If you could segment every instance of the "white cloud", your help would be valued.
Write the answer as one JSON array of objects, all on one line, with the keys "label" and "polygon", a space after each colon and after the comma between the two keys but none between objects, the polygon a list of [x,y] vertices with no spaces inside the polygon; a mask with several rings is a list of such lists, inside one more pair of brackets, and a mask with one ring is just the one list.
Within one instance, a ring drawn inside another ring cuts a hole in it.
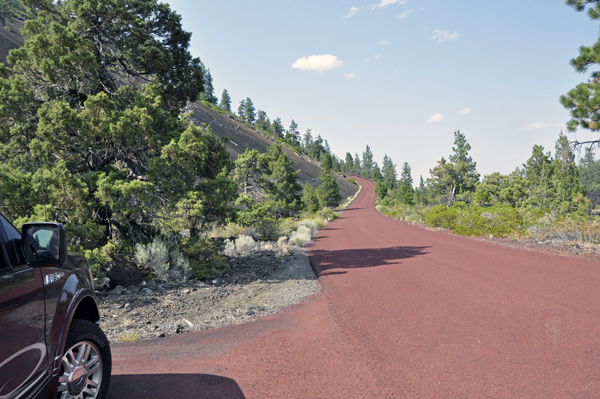
[{"label": "white cloud", "polygon": [[379,60],[383,57],[382,56],[381,54],[377,54],[370,58],[365,59],[365,61],[368,61]]},{"label": "white cloud", "polygon": [[302,70],[312,70],[322,72],[330,70],[341,67],[344,61],[339,60],[336,56],[329,54],[324,55],[314,55],[300,58],[292,64],[292,68]]},{"label": "white cloud", "polygon": [[406,3],[406,0],[380,0],[382,1],[378,4],[372,6],[372,9],[382,8],[389,5],[393,4],[397,4],[401,5]]},{"label": "white cloud", "polygon": [[458,112],[458,115],[468,115],[471,111],[471,109],[467,107],[464,108]]},{"label": "white cloud", "polygon": [[443,31],[437,29],[433,31],[433,33],[432,40],[438,40],[438,42],[442,42],[448,40],[458,40],[461,34],[457,32],[452,33],[452,34],[448,31]]},{"label": "white cloud", "polygon": [[519,131],[530,131],[547,127],[549,127],[555,125],[551,123],[537,122],[525,127],[519,129]]},{"label": "white cloud", "polygon": [[343,17],[344,18],[350,18],[356,14],[361,8],[362,7],[356,7],[352,6],[348,14]]},{"label": "white cloud", "polygon": [[345,72],[344,77],[348,79],[355,78],[356,78],[356,75],[353,73],[346,73]]},{"label": "white cloud", "polygon": [[388,45],[391,43],[388,41],[382,40],[384,41],[381,41],[377,44],[384,46]]},{"label": "white cloud", "polygon": [[396,18],[399,19],[403,19],[411,12],[413,11],[411,10],[407,10],[399,14],[396,14]]},{"label": "white cloud", "polygon": [[443,121],[445,120],[445,116],[439,113],[437,113],[429,118],[427,122],[428,123],[438,122]]}]

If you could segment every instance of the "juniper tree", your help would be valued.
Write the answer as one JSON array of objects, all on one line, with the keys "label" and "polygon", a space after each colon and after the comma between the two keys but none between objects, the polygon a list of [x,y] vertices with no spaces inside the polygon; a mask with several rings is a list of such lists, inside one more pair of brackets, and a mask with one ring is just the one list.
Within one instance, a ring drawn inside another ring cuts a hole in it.
[{"label": "juniper tree", "polygon": [[183,30],[180,16],[170,10],[169,5],[155,1],[119,0],[100,2],[88,0],[66,0],[58,2],[46,0],[24,0],[25,4],[35,17],[26,22],[22,32],[26,46],[10,51],[9,60],[14,69],[0,65],[0,178],[1,211],[20,224],[40,215],[40,183],[43,174],[49,218],[66,224],[71,240],[70,249],[90,254],[102,247],[107,248],[112,240],[124,254],[130,253],[135,243],[147,243],[163,232],[175,233],[185,229],[198,236],[213,223],[224,223],[234,215],[229,203],[236,195],[236,186],[230,179],[230,160],[223,141],[214,136],[207,126],[196,127],[179,117],[182,107],[199,98],[204,86],[204,76],[200,60],[192,57],[188,50],[191,34]]}]

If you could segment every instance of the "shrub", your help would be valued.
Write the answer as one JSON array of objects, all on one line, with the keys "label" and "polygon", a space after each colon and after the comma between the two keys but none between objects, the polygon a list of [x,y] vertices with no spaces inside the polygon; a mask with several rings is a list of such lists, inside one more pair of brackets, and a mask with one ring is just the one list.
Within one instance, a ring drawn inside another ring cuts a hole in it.
[{"label": "shrub", "polygon": [[311,229],[305,226],[300,226],[297,231],[293,233],[290,239],[293,242],[297,245],[301,247],[308,245],[311,241],[312,236],[311,231]]},{"label": "shrub", "polygon": [[428,226],[433,227],[441,227],[445,229],[451,230],[455,230],[458,217],[458,213],[457,209],[452,207],[448,207],[444,205],[439,205],[434,208],[427,214],[425,218],[425,222]]},{"label": "shrub", "polygon": [[270,239],[275,238],[277,234],[278,230],[277,222],[270,218],[264,218],[260,220],[255,224],[256,231],[261,238]]},{"label": "shrub", "polygon": [[301,227],[305,227],[309,229],[310,231],[311,237],[315,235],[317,232],[319,227],[315,221],[311,219],[306,219],[298,223],[298,231],[299,231]]},{"label": "shrub", "polygon": [[153,242],[147,245],[137,244],[135,248],[135,258],[138,263],[149,267],[160,277],[165,277],[169,268],[169,253],[167,243],[160,238],[156,238]]},{"label": "shrub", "polygon": [[242,254],[249,254],[253,252],[256,248],[256,244],[255,240],[251,237],[249,236],[243,235],[239,237],[238,238],[235,242],[236,251]]},{"label": "shrub", "polygon": [[285,218],[287,219],[283,219],[279,222],[279,226],[278,229],[279,235],[287,235],[289,236],[293,231],[297,229],[298,225],[297,221],[291,218]]},{"label": "shrub", "polygon": [[182,253],[187,257],[192,274],[195,278],[209,279],[218,275],[225,266],[225,259],[219,253],[219,249],[217,243],[211,239],[198,236],[187,238],[182,241]]},{"label": "shrub", "polygon": [[328,208],[325,208],[320,210],[315,214],[319,217],[329,222],[333,220],[338,218],[338,214],[336,214],[333,210]]},{"label": "shrub", "polygon": [[354,179],[349,179],[349,182],[355,185],[358,185],[357,181]]}]

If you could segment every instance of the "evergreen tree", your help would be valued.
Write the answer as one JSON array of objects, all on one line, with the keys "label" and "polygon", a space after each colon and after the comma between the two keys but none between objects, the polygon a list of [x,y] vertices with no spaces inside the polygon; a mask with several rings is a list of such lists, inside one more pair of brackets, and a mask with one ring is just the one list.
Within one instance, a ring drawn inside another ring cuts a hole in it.
[{"label": "evergreen tree", "polygon": [[339,186],[335,178],[331,169],[323,168],[320,176],[318,179],[320,183],[317,189],[317,194],[319,201],[322,206],[334,207],[338,206],[342,198],[339,190]]},{"label": "evergreen tree", "polygon": [[405,162],[402,167],[401,178],[398,187],[396,196],[401,202],[406,204],[413,205],[414,203],[414,194],[413,181],[411,173],[411,168],[409,164]]},{"label": "evergreen tree", "polygon": [[[563,106],[570,110],[571,119],[567,124],[567,130],[572,133],[580,126],[591,131],[596,132],[600,130],[600,108],[598,107],[600,87],[600,73],[593,69],[590,78],[587,82],[581,83],[565,95],[561,96],[560,101]],[[586,72],[599,64],[600,56],[600,39],[591,47],[585,46],[581,46],[579,50],[580,55],[569,62],[576,71],[581,73]],[[582,11],[590,4],[596,3],[593,7],[588,10],[588,16],[593,20],[600,20],[600,5],[599,0],[567,0],[566,4],[573,7],[577,11]],[[596,143],[600,140],[595,140],[591,143]],[[581,144],[576,142],[576,146]]]},{"label": "evergreen tree", "polygon": [[595,160],[594,151],[590,147],[586,147],[584,156],[580,159],[579,166],[580,182],[586,192],[595,191],[600,191],[600,162]]},{"label": "evergreen tree", "polygon": [[254,123],[256,119],[255,107],[254,107],[253,103],[249,97],[247,97],[245,102],[244,113],[244,121],[250,124],[254,124]]},{"label": "evergreen tree", "polygon": [[386,197],[388,193],[388,189],[383,180],[379,180],[376,182],[375,191],[376,196],[378,199],[382,199]]},{"label": "evergreen tree", "polygon": [[320,161],[322,165],[322,168],[329,169],[333,169],[333,157],[329,154],[325,152],[322,152],[321,155]]},{"label": "evergreen tree", "polygon": [[246,120],[246,99],[242,99],[244,100],[241,100],[237,111],[238,116],[245,122]]},{"label": "evergreen tree", "polygon": [[373,160],[373,155],[369,146],[367,144],[365,151],[363,154],[362,162],[361,167],[361,175],[367,178],[372,178],[373,174],[374,161]]},{"label": "evergreen tree", "polygon": [[[88,0],[38,1],[25,0],[28,9],[39,8],[22,30],[25,46],[10,52],[9,61],[15,69],[0,65],[0,182],[0,211],[20,224],[39,217],[41,192],[40,177],[44,177],[44,190],[51,219],[65,224],[71,239],[71,250],[89,253],[108,244],[111,239],[124,254],[132,253],[135,243],[149,243],[161,231],[168,235],[188,228],[193,237],[199,237],[212,223],[224,223],[234,217],[230,202],[237,194],[237,188],[230,178],[230,160],[223,141],[214,136],[208,126],[196,127],[180,117],[180,111],[186,104],[197,100],[204,87],[202,64],[188,52],[191,34],[183,30],[180,16],[170,10],[169,5],[153,0],[144,1],[122,0],[118,5]],[[149,82],[143,86],[126,84],[142,80]],[[41,4],[48,10],[39,10]]]},{"label": "evergreen tree", "polygon": [[304,209],[310,213],[314,213],[318,211],[321,207],[320,206],[319,200],[313,187],[309,182],[304,186],[302,202],[304,206]]},{"label": "evergreen tree", "polygon": [[300,145],[300,134],[298,130],[298,126],[294,120],[292,120],[290,124],[290,126],[286,134],[285,138],[290,144],[295,145]]},{"label": "evergreen tree", "polygon": [[442,157],[437,166],[430,170],[431,177],[427,179],[428,185],[430,186],[432,194],[436,197],[439,203],[448,206],[454,205],[457,186],[456,171],[454,165],[446,161],[444,157]]},{"label": "evergreen tree", "polygon": [[346,171],[352,173],[356,173],[355,171],[354,162],[351,153],[347,152],[346,154],[345,161],[345,167]]},{"label": "evergreen tree", "polygon": [[270,131],[271,127],[271,123],[265,111],[259,110],[257,112],[256,126],[263,130],[268,131]]},{"label": "evergreen tree", "polygon": [[472,147],[467,143],[466,138],[459,130],[454,133],[455,138],[453,150],[453,154],[449,156],[449,161],[454,165],[455,173],[456,195],[474,192],[476,184],[479,182],[479,175],[476,170],[476,164],[468,154]]},{"label": "evergreen tree", "polygon": [[381,170],[377,162],[374,162],[373,165],[372,178],[375,182],[384,180],[383,179],[383,176],[381,172]]},{"label": "evergreen tree", "polygon": [[395,190],[397,186],[397,177],[396,166],[393,162],[392,159],[385,154],[383,160],[382,168],[383,180],[388,190]]},{"label": "evergreen tree", "polygon": [[271,126],[271,129],[273,134],[275,138],[284,138],[283,133],[284,129],[280,118],[276,118],[273,122]]},{"label": "evergreen tree", "polygon": [[303,148],[308,151],[309,148],[313,141],[312,134],[312,130],[309,128],[307,128],[305,133],[303,135]]},{"label": "evergreen tree", "polygon": [[420,181],[419,185],[415,190],[415,192],[413,198],[413,203],[418,204],[427,205],[429,204],[427,187],[425,184],[422,176],[420,176]]},{"label": "evergreen tree", "polygon": [[209,67],[204,68],[204,80],[203,91],[202,95],[207,102],[217,105],[217,99],[214,94],[213,79],[211,75]]},{"label": "evergreen tree", "polygon": [[222,111],[227,112],[231,112],[231,98],[228,93],[226,89],[224,89],[222,93],[221,99],[219,105]]},{"label": "evergreen tree", "polygon": [[354,173],[358,175],[362,175],[363,168],[361,160],[358,154],[359,153],[355,153],[355,156],[353,164],[354,170],[353,168]]}]

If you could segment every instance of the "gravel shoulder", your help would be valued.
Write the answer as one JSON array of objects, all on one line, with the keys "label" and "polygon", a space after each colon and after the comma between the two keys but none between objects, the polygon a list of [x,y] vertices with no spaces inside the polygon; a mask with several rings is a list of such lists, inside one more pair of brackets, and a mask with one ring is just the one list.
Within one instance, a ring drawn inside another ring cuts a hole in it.
[{"label": "gravel shoulder", "polygon": [[288,255],[281,256],[275,251],[262,251],[246,256],[227,257],[230,270],[227,274],[208,283],[197,280],[154,280],[126,288],[118,286],[109,291],[103,291],[98,294],[103,329],[111,342],[123,342],[164,336],[193,331],[198,331],[251,321],[264,316],[279,312],[291,306],[302,302],[321,291],[321,287],[310,264],[307,250],[299,247],[292,247]]}]

